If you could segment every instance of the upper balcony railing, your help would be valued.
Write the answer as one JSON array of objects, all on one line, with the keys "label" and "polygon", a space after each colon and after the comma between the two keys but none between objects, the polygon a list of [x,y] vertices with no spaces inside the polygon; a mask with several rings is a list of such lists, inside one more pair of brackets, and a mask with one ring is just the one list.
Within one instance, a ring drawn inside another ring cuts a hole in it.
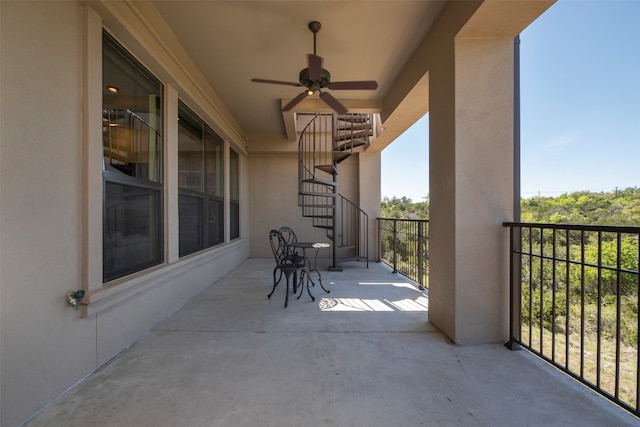
[{"label": "upper balcony railing", "polygon": [[417,283],[424,288],[428,288],[428,244],[429,224],[428,220],[378,218],[378,247],[379,261],[393,267],[393,272],[399,272]]},{"label": "upper balcony railing", "polygon": [[533,223],[504,223],[510,229],[511,259],[511,299],[510,346],[522,346],[639,417],[640,356],[638,350],[640,270],[639,227],[545,224]]}]

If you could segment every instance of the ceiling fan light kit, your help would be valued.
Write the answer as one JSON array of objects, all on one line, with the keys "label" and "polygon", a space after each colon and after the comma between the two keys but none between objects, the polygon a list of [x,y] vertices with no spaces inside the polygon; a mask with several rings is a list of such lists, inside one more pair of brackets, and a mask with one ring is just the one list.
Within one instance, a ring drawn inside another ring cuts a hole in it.
[{"label": "ceiling fan light kit", "polygon": [[325,88],[332,90],[374,90],[378,87],[377,82],[371,80],[367,81],[353,81],[331,82],[331,75],[326,69],[322,68],[323,59],[316,55],[316,36],[321,27],[320,21],[313,21],[308,24],[308,27],[313,34],[314,49],[312,54],[307,54],[308,67],[300,71],[298,83],[284,81],[253,78],[252,82],[284,85],[300,87],[304,87],[307,89],[298,95],[283,107],[281,111],[289,111],[308,96],[319,93],[319,98],[335,111],[339,114],[346,114],[348,110],[334,97],[330,93],[321,91]]}]

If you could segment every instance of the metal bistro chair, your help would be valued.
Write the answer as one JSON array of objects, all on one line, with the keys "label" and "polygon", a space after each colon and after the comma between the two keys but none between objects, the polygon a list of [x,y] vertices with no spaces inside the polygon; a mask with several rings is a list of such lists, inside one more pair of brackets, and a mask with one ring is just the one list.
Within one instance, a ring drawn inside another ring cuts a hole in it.
[{"label": "metal bistro chair", "polygon": [[290,227],[286,226],[282,226],[278,230],[288,244],[297,242],[297,237],[294,231]]},{"label": "metal bistro chair", "polygon": [[[287,226],[283,226],[278,230],[283,237],[286,242],[288,246],[288,252],[287,256],[293,263],[297,263],[304,260],[303,256],[299,254],[297,250],[290,245],[293,243],[297,243],[297,237],[293,229]],[[294,280],[293,287],[293,293],[296,293],[297,289],[297,284]]]},{"label": "metal bistro chair", "polygon": [[[318,277],[319,284],[325,292],[329,293],[330,291],[325,288],[322,283],[322,279],[319,271],[317,268],[317,259],[319,251],[319,248],[316,248],[312,260],[310,256],[309,258],[308,273],[311,278],[311,272],[315,271]],[[289,246],[293,243],[297,243],[297,237],[294,231],[290,227],[284,226],[278,230],[286,241]],[[289,256],[291,259],[296,261],[301,260],[305,261],[304,256],[299,254],[296,249],[290,247],[290,252]],[[293,293],[297,293],[297,283],[294,283],[294,288]],[[315,282],[311,279],[312,286],[315,286]]]},{"label": "metal bistro chair", "polygon": [[[278,230],[271,230],[269,234],[270,243],[276,264],[273,271],[274,284],[271,292],[268,295],[269,300],[270,299],[282,277],[283,273],[286,278],[286,293],[284,306],[288,307],[289,285],[290,277],[293,273],[294,291],[297,287],[298,271],[305,267],[304,258],[300,257],[299,259],[291,259],[290,254],[290,249],[283,235]],[[279,270],[280,276],[276,281],[276,274]]]}]

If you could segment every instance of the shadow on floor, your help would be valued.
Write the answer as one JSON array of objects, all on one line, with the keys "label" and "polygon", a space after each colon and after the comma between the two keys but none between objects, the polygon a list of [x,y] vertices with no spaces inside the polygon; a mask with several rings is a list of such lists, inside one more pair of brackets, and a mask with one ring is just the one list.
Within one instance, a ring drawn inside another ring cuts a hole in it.
[{"label": "shadow on floor", "polygon": [[41,412],[27,426],[355,426],[569,426],[637,426],[639,420],[524,351],[511,352],[502,345],[453,346],[428,320],[427,294],[416,289],[406,278],[377,263],[347,265],[342,273],[322,270],[323,283],[330,293],[326,294],[317,286],[313,287],[314,303],[305,292],[300,299],[290,298],[289,307],[284,309],[284,286],[280,286],[270,300],[266,298],[272,283],[272,260],[251,259],[203,292],[117,357]]}]

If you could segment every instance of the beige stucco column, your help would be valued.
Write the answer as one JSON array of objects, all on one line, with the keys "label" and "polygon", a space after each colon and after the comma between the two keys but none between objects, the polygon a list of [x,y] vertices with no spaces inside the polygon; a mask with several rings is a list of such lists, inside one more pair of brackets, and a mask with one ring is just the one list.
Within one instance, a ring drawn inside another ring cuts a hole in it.
[{"label": "beige stucco column", "polygon": [[367,150],[358,154],[358,171],[359,193],[358,202],[361,209],[368,214],[368,248],[369,260],[373,261],[378,258],[377,247],[377,243],[378,231],[376,218],[380,216],[381,184],[381,152],[371,150]]},{"label": "beige stucco column", "polygon": [[506,341],[508,337],[508,235],[501,222],[513,219],[514,170],[513,157],[514,125],[514,51],[512,38],[479,39],[458,37],[442,52],[441,61],[430,70],[430,264],[430,321],[457,343]]},{"label": "beige stucco column", "polygon": [[456,343],[506,342],[508,338],[509,253],[507,232],[501,223],[513,219],[514,173],[514,38],[553,4],[555,0],[484,1],[448,1],[431,28],[395,81],[385,97],[381,116],[385,129],[392,131],[399,129],[398,117],[418,113],[418,117],[429,111],[429,195],[430,199],[429,256],[429,320]]}]

